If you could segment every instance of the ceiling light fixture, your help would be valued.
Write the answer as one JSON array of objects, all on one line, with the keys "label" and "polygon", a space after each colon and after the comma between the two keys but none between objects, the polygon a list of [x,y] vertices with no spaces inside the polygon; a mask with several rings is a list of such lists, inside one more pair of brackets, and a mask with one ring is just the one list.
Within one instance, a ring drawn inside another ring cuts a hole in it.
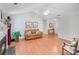
[{"label": "ceiling light fixture", "polygon": [[48,15],[50,12],[51,11],[47,10],[44,12],[44,15]]}]

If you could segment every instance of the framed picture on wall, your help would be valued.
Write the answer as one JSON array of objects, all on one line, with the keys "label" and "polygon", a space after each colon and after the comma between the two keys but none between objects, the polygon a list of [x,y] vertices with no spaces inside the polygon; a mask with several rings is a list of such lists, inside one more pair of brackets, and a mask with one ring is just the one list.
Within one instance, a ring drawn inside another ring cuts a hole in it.
[{"label": "framed picture on wall", "polygon": [[53,28],[53,23],[49,23],[49,28]]},{"label": "framed picture on wall", "polygon": [[31,27],[31,22],[26,22],[25,24],[26,28],[31,28],[32,26]]},{"label": "framed picture on wall", "polygon": [[28,28],[38,28],[38,22],[25,22],[25,27]]},{"label": "framed picture on wall", "polygon": [[34,22],[33,24],[33,28],[38,28],[38,22]]}]

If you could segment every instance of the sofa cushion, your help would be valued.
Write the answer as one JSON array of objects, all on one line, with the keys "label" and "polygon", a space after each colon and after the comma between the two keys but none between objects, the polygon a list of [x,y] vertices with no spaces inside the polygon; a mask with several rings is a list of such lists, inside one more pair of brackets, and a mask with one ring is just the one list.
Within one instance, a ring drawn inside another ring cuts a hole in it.
[{"label": "sofa cushion", "polygon": [[40,34],[40,31],[36,31],[36,34]]},{"label": "sofa cushion", "polygon": [[31,33],[34,34],[36,33],[36,30],[32,30]]},{"label": "sofa cushion", "polygon": [[31,31],[29,31],[25,34],[29,36],[31,35]]},{"label": "sofa cushion", "polygon": [[35,33],[39,30],[37,29],[32,29],[31,32],[33,34],[37,34]]},{"label": "sofa cushion", "polygon": [[77,42],[76,40],[73,40],[71,43],[72,46],[75,46]]}]

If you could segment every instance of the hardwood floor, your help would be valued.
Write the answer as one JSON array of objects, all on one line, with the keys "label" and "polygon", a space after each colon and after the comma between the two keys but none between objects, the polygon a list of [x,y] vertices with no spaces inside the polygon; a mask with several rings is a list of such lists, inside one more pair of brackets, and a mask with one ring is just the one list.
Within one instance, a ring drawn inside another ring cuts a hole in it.
[{"label": "hardwood floor", "polygon": [[[16,48],[16,55],[62,55],[62,47],[64,40],[58,39],[56,35],[43,35],[43,38],[36,39],[32,40],[26,40],[22,39],[18,41],[20,42],[12,42],[11,46],[15,46]],[[65,52],[65,54],[69,54],[67,53]]]}]

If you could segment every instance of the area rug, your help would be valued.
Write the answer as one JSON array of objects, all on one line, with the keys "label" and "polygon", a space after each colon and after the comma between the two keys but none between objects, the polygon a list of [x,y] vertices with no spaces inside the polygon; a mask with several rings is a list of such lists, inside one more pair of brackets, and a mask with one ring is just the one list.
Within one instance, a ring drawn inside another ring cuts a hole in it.
[{"label": "area rug", "polygon": [[11,47],[9,47],[6,51],[5,55],[16,55],[15,50],[15,46]]}]

